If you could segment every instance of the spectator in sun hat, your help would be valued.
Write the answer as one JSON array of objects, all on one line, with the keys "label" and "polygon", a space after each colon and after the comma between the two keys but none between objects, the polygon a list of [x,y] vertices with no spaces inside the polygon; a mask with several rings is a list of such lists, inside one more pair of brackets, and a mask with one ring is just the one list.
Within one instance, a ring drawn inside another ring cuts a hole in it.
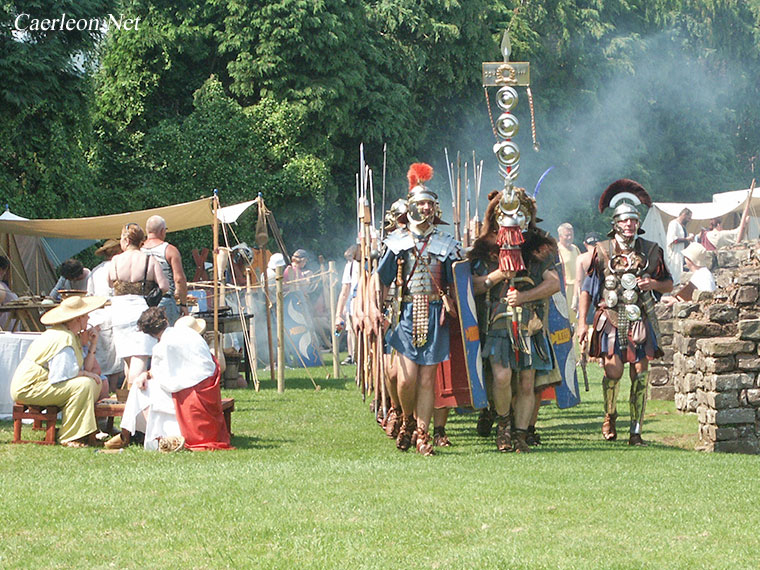
[{"label": "spectator in sun hat", "polygon": [[712,263],[711,255],[704,246],[694,241],[682,251],[685,264],[688,270],[691,274],[687,283],[677,292],[672,296],[663,297],[662,301],[670,306],[677,301],[687,301],[691,300],[695,291],[715,291],[716,285],[714,278],[709,268]]},{"label": "spectator in sun hat", "polygon": [[[68,447],[83,447],[94,442],[94,435],[97,431],[94,405],[101,391],[101,381],[95,356],[98,339],[98,328],[88,328],[88,314],[106,304],[107,298],[94,296],[86,297],[75,295],[63,300],[60,305],[43,314],[40,321],[49,327],[29,347],[22,361],[14,373],[10,388],[11,396],[15,402],[32,405],[60,407],[63,413],[62,425],[58,431],[59,442]],[[86,358],[83,351],[85,346],[89,349]]]}]

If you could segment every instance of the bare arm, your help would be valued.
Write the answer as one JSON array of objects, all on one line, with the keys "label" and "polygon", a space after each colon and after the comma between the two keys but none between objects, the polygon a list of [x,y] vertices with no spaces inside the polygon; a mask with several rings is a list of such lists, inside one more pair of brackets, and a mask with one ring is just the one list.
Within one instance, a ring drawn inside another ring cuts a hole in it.
[{"label": "bare arm", "polygon": [[507,294],[508,302],[510,306],[517,306],[528,302],[547,298],[560,290],[560,281],[557,271],[553,269],[546,269],[542,275],[543,280],[538,286],[524,291],[510,290]]},{"label": "bare arm", "polygon": [[182,260],[181,255],[175,246],[169,245],[166,250],[166,258],[170,265],[173,273],[175,285],[175,294],[181,307],[181,312],[187,315],[187,281],[182,264]]},{"label": "bare arm", "polygon": [[112,258],[112,259],[109,265],[108,270],[108,275],[107,279],[109,287],[113,287],[113,284],[116,279],[116,266],[118,259],[118,254]]},{"label": "bare arm", "polygon": [[337,301],[336,314],[336,324],[343,320],[344,320],[344,316],[346,303],[350,289],[350,283],[344,283],[341,288],[341,290]]},{"label": "bare arm", "polygon": [[643,291],[653,290],[663,294],[671,292],[673,289],[673,283],[672,279],[659,280],[655,280],[649,277],[638,278],[638,287]]},{"label": "bare arm", "polygon": [[494,286],[504,281],[513,277],[515,273],[509,272],[505,272],[499,269],[497,269],[484,276],[479,276],[473,275],[473,294],[476,295],[484,294],[488,290]]},{"label": "bare arm", "polygon": [[382,309],[382,304],[387,295],[389,287],[384,285],[377,274],[373,274],[370,283],[370,289],[374,292],[376,296],[370,304],[370,317],[373,327],[378,327],[377,330],[381,330],[386,325],[384,315]]},{"label": "bare arm", "polygon": [[149,277],[152,272],[153,279],[158,285],[164,294],[169,290],[169,284],[168,279],[161,268],[157,260],[153,256],[149,256]]}]

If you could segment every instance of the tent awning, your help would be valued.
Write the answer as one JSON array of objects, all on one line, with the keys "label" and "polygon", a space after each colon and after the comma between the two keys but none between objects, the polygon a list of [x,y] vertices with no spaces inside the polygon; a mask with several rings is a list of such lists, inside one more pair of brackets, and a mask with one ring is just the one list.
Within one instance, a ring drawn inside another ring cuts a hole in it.
[{"label": "tent awning", "polygon": [[[163,217],[170,232],[209,225],[213,224],[212,198],[204,198],[195,201],[146,210],[94,217],[59,219],[0,219],[0,233],[45,237],[61,237],[81,239],[97,239],[117,238],[126,224],[132,222],[137,223],[144,228],[146,220],[151,216],[156,215]],[[219,220],[223,223],[233,223],[241,213],[257,200],[253,200],[219,209]]]},{"label": "tent awning", "polygon": [[4,233],[45,237],[62,237],[84,239],[102,239],[119,237],[126,223],[135,222],[144,227],[146,219],[153,215],[159,215],[164,218],[170,231],[174,231],[213,224],[212,198],[205,198],[196,201],[147,210],[95,217],[60,219],[0,220],[0,233]]}]

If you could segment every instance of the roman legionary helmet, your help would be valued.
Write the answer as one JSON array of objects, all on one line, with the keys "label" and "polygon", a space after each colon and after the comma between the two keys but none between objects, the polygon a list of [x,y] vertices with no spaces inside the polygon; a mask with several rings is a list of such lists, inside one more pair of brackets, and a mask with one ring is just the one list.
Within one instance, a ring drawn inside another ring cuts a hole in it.
[{"label": "roman legionary helmet", "polygon": [[[431,179],[433,175],[433,167],[425,163],[414,163],[410,166],[407,176],[409,183],[409,191],[406,202],[407,207],[407,211],[406,215],[412,222],[421,223],[428,221],[434,224],[442,223],[438,214],[439,209],[438,198],[436,193],[424,186],[424,183]],[[432,201],[435,205],[433,213],[426,216],[424,216],[418,211],[417,204],[422,201]]]},{"label": "roman legionary helmet", "polygon": [[388,211],[386,211],[384,218],[385,228],[384,226],[385,231],[392,231],[397,228],[399,219],[402,215],[407,213],[407,202],[403,199],[397,199],[390,207]]},{"label": "roman legionary helmet", "polygon": [[609,185],[601,195],[598,206],[600,214],[604,212],[608,207],[614,208],[612,219],[612,227],[607,237],[612,237],[619,232],[617,223],[634,218],[637,222],[637,234],[643,234],[644,230],[640,228],[641,219],[636,206],[643,204],[648,207],[652,207],[652,201],[647,191],[638,182],[628,179],[620,179]]}]

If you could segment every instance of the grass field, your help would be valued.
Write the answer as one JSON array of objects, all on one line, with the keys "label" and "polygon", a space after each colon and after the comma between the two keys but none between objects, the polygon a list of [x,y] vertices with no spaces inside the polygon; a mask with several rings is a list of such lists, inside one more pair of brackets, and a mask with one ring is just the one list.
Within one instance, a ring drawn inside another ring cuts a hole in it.
[{"label": "grass field", "polygon": [[[646,448],[628,448],[625,437],[613,444],[600,440],[601,392],[597,373],[582,405],[561,412],[553,405],[542,408],[539,429],[545,442],[534,454],[497,454],[493,442],[475,436],[475,415],[452,415],[448,431],[455,445],[431,458],[399,452],[374,422],[351,379],[326,379],[328,368],[312,371],[321,388],[317,392],[302,371],[288,371],[284,395],[265,380],[260,393],[245,389],[224,392],[237,400],[233,421],[235,452],[158,454],[133,447],[114,455],[57,447],[8,444],[13,435],[10,422],[0,423],[0,533],[0,568],[669,568],[756,568],[759,549],[760,501],[751,486],[760,471],[760,457],[693,452],[697,418],[678,414],[671,403],[649,402],[645,427]],[[627,403],[621,404],[621,433],[627,429]]]}]

